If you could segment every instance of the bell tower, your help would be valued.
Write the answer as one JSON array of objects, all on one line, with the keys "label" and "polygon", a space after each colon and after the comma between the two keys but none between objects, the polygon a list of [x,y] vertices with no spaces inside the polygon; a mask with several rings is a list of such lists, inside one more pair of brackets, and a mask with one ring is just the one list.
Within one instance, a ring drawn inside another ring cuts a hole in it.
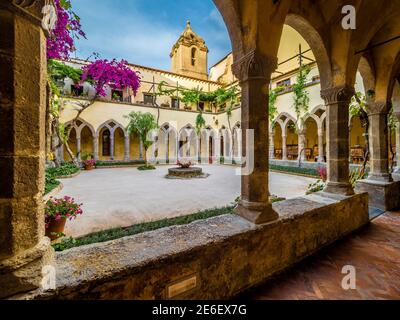
[{"label": "bell tower", "polygon": [[190,21],[188,21],[185,29],[173,47],[170,55],[172,66],[172,72],[187,76],[198,78],[204,80],[208,80],[208,53],[209,51],[203,39],[192,30]]}]

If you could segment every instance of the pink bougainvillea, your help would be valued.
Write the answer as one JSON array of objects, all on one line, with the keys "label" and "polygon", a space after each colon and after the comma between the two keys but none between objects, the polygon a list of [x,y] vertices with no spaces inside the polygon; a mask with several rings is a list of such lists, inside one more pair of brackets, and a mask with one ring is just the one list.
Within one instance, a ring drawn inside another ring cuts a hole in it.
[{"label": "pink bougainvillea", "polygon": [[54,0],[57,13],[57,23],[47,40],[47,55],[48,59],[60,59],[67,60],[72,52],[75,51],[74,38],[80,39],[79,37],[87,38],[81,27],[80,19],[71,9],[71,3],[67,0]]},{"label": "pink bougainvillea", "polygon": [[88,81],[92,83],[98,96],[106,96],[106,91],[105,91],[107,84],[113,88],[118,89],[131,88],[135,96],[140,86],[140,78],[138,73],[129,68],[127,61],[123,60],[119,62],[115,59],[110,61],[106,60],[97,60],[83,67],[82,82]]}]

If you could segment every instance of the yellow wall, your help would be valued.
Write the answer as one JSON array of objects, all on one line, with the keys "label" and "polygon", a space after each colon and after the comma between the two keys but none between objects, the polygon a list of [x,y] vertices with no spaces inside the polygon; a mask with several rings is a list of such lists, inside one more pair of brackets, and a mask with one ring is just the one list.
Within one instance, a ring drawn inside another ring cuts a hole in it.
[{"label": "yellow wall", "polygon": [[119,161],[124,160],[124,152],[125,148],[124,141],[124,134],[121,128],[117,128],[115,131],[114,136],[114,159]]}]

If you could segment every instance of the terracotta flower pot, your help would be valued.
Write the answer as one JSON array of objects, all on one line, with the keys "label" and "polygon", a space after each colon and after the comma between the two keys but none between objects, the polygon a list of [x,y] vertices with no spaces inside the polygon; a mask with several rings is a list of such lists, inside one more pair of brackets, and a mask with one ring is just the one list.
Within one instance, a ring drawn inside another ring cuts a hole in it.
[{"label": "terracotta flower pot", "polygon": [[59,221],[53,220],[49,223],[47,230],[46,228],[46,236],[50,238],[53,241],[59,238],[59,234],[64,232],[65,226],[67,219],[65,218],[61,218],[63,219],[57,220]]},{"label": "terracotta flower pot", "polygon": [[94,165],[90,164],[86,164],[84,165],[85,169],[85,170],[89,171],[94,169]]}]

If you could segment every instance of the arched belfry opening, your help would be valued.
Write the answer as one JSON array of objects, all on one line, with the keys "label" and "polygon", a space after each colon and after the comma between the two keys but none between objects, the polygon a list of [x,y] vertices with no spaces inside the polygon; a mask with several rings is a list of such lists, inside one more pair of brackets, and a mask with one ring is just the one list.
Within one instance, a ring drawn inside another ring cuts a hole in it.
[{"label": "arched belfry opening", "polygon": [[188,21],[184,30],[173,47],[170,54],[171,60],[171,72],[204,80],[208,80],[208,54],[209,50],[204,39],[199,36],[192,28],[190,21]]}]

